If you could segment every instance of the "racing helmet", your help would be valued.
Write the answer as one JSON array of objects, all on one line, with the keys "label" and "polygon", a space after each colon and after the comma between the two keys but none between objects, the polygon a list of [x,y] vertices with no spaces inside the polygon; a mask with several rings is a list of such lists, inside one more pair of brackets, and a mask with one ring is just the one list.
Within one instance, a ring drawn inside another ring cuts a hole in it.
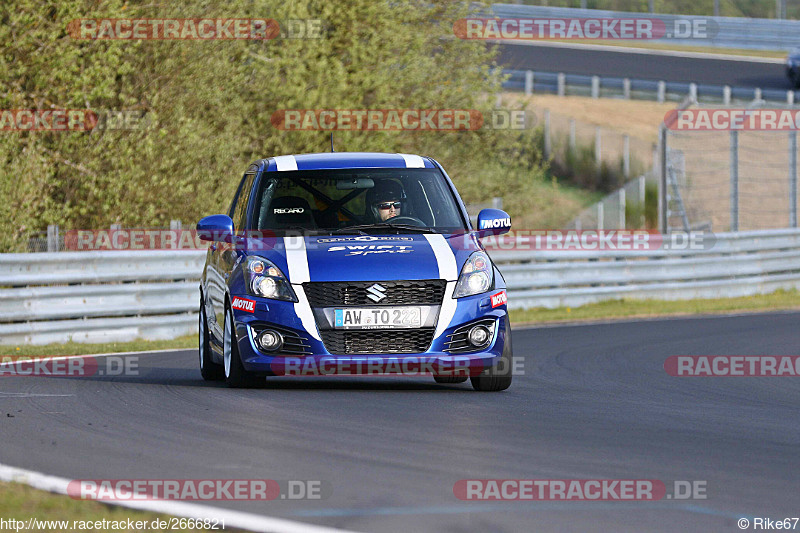
[{"label": "racing helmet", "polygon": [[376,205],[383,202],[396,201],[401,202],[401,209],[405,206],[406,196],[402,184],[393,180],[385,179],[379,181],[375,179],[375,186],[367,191],[366,200],[367,205],[375,221],[380,221],[379,209]]}]

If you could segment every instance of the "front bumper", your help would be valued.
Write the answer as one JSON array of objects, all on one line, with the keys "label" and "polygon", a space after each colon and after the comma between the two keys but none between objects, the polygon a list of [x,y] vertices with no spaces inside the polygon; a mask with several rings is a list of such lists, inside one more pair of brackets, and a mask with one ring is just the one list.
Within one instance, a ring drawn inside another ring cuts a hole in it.
[{"label": "front bumper", "polygon": [[[249,372],[267,375],[296,375],[303,376],[400,374],[405,375],[478,375],[485,369],[493,366],[502,355],[510,331],[506,305],[492,308],[490,296],[498,291],[491,292],[457,300],[455,312],[448,327],[432,340],[427,350],[413,353],[374,353],[340,354],[330,352],[318,331],[310,332],[304,327],[291,302],[257,299],[255,312],[234,311],[238,347],[243,366]],[[447,348],[454,332],[463,326],[488,319],[495,320],[494,333],[490,343],[480,350],[451,353]],[[265,353],[257,347],[253,333],[269,326],[297,335],[303,347],[295,349],[299,344],[294,342],[292,351],[285,350],[276,354]]]}]

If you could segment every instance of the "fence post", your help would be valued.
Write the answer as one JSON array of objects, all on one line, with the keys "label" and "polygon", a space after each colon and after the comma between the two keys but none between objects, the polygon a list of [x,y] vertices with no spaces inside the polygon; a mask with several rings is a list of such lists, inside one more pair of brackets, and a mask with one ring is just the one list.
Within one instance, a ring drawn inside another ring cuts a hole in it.
[{"label": "fence post", "polygon": [[560,72],[557,76],[557,92],[558,96],[565,96],[565,74]]},{"label": "fence post", "polygon": [[738,215],[738,152],[738,131],[733,129],[730,133],[730,227],[730,231],[734,232],[738,231],[739,226]]},{"label": "fence post", "polygon": [[659,178],[658,187],[658,226],[659,232],[663,234],[667,232],[668,227],[667,212],[667,197],[666,170],[667,130],[664,124],[661,124],[659,128],[658,163],[658,174]]},{"label": "fence post", "polygon": [[627,100],[631,98],[631,82],[629,78],[624,78],[623,81],[623,98]]},{"label": "fence post", "polygon": [[525,71],[525,94],[530,96],[533,92],[534,82],[534,73],[530,70]]},{"label": "fence post", "polygon": [[577,146],[576,141],[576,123],[575,119],[569,119],[569,150],[574,154],[576,151]]},{"label": "fence post", "polygon": [[789,216],[790,227],[797,228],[797,130],[792,130],[789,134],[789,196],[790,218]]},{"label": "fence post", "polygon": [[690,98],[693,102],[697,102],[697,84],[695,83],[690,83],[689,88],[689,96]]},{"label": "fence post", "polygon": [[598,125],[595,132],[595,156],[596,168],[597,176],[599,177],[601,173],[602,163],[602,154],[601,133],[601,129]]},{"label": "fence post", "polygon": [[59,251],[59,229],[58,225],[48,225],[47,230],[47,252],[55,252]]},{"label": "fence post", "polygon": [[788,90],[787,93],[787,104],[792,105],[794,105],[795,101],[795,94],[793,90]]},{"label": "fence post", "polygon": [[604,205],[601,199],[597,204],[597,230],[604,230]]},{"label": "fence post", "polygon": [[549,159],[551,152],[550,110],[545,108],[544,113],[544,156],[545,160]]},{"label": "fence post", "polygon": [[630,137],[626,133],[623,137],[623,175],[626,181],[630,178]]},{"label": "fence post", "polygon": [[492,200],[492,207],[495,209],[503,209],[503,198],[501,197],[493,197]]},{"label": "fence post", "polygon": [[595,99],[599,98],[600,88],[600,80],[599,76],[594,75],[591,79],[591,96]]},{"label": "fence post", "polygon": [[665,103],[666,85],[664,81],[660,81],[658,82],[657,91],[657,102],[660,103]]},{"label": "fence post", "polygon": [[625,187],[619,188],[619,229],[626,229],[626,192]]},{"label": "fence post", "polygon": [[122,229],[122,225],[120,224],[111,224],[110,226],[110,230],[120,230]]},{"label": "fence post", "polygon": [[726,84],[723,88],[723,104],[726,105],[730,105],[731,101],[731,87],[727,85]]},{"label": "fence post", "polygon": [[645,176],[643,175],[638,177],[639,201],[639,205],[642,213],[641,216],[641,228],[646,228],[646,184]]},{"label": "fence post", "polygon": [[170,223],[170,230],[178,230],[182,229],[182,224],[180,220],[171,220]]},{"label": "fence post", "polygon": [[760,88],[756,88],[754,91],[754,100],[757,101],[761,101],[762,99],[762,89]]}]

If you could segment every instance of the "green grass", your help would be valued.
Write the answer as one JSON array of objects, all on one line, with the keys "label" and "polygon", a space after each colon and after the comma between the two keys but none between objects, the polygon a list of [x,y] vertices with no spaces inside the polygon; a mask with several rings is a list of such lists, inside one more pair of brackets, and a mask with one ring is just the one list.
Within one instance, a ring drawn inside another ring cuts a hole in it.
[{"label": "green grass", "polygon": [[[6,520],[12,519],[25,521],[32,517],[42,520],[66,520],[70,523],[67,528],[42,528],[37,531],[87,531],[83,529],[73,527],[75,521],[126,521],[130,519],[134,521],[148,521],[148,528],[137,531],[160,531],[149,527],[154,519],[169,520],[168,515],[139,511],[92,501],[76,500],[69,497],[35,489],[23,484],[16,483],[0,482],[0,517]],[[180,531],[210,531],[201,529],[184,529]],[[136,531],[138,530],[124,528],[113,531]],[[225,532],[232,529],[226,526]]]},{"label": "green grass", "polygon": [[771,294],[734,298],[685,300],[677,301],[649,300],[615,300],[571,308],[511,310],[512,324],[520,325],[549,322],[593,320],[600,320],[620,318],[656,317],[705,314],[717,314],[735,312],[800,309],[800,293],[796,290],[779,290]]},{"label": "green grass", "polygon": [[38,346],[30,345],[0,345],[0,355],[33,356],[83,355],[105,353],[131,352],[151,350],[170,349],[195,348],[197,343],[197,337],[193,335],[189,335],[169,340],[138,340],[127,342],[88,344],[71,342],[64,344],[51,344]]}]

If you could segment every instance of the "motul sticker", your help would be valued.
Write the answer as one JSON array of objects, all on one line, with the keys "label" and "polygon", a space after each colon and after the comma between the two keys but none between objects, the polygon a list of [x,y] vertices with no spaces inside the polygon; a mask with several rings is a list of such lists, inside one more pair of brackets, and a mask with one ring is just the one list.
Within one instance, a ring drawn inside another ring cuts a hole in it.
[{"label": "motul sticker", "polygon": [[254,313],[255,309],[255,301],[248,299],[239,297],[235,297],[231,305],[232,308],[235,309],[251,313]]},{"label": "motul sticker", "polygon": [[493,309],[499,306],[507,304],[507,295],[505,290],[496,294],[491,297],[491,303]]}]

